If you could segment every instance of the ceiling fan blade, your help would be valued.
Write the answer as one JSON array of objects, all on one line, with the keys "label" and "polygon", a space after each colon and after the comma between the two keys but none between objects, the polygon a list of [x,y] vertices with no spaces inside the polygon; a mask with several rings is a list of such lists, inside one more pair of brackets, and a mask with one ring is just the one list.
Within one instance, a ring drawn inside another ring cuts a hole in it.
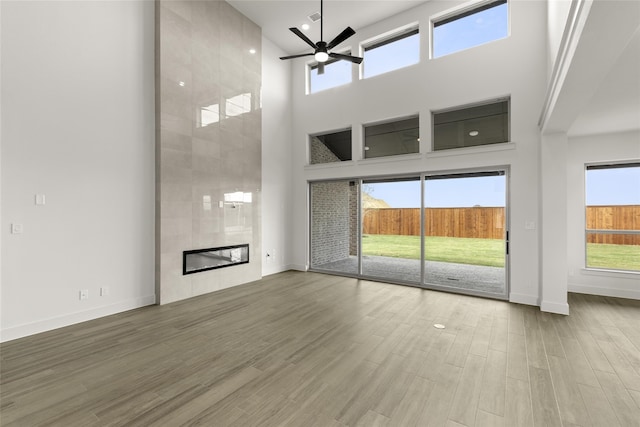
[{"label": "ceiling fan blade", "polygon": [[347,39],[355,34],[355,31],[350,27],[348,27],[344,30],[337,36],[327,45],[327,49],[329,49],[329,50],[338,45]]},{"label": "ceiling fan blade", "polygon": [[304,41],[313,48],[317,50],[317,45],[313,42],[304,34],[298,29],[296,27],[292,27],[288,29],[291,31]]},{"label": "ceiling fan blade", "polygon": [[359,64],[364,60],[362,59],[364,58],[347,55],[335,53],[329,53],[329,57],[342,60],[346,60],[354,63]]},{"label": "ceiling fan blade", "polygon": [[318,68],[318,75],[323,75],[325,71],[325,63],[321,62],[319,62],[318,65],[317,70]]},{"label": "ceiling fan blade", "polygon": [[312,56],[315,54],[313,53],[308,53],[304,54],[300,54],[288,56],[282,57],[279,58],[282,60],[292,59],[296,58],[308,56]]}]

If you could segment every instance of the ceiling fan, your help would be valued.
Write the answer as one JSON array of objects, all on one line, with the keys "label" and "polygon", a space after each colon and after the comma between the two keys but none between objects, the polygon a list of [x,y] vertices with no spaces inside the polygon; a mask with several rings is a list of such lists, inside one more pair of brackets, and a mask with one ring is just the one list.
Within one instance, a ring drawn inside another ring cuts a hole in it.
[{"label": "ceiling fan", "polygon": [[280,57],[281,60],[291,59],[308,56],[314,56],[318,64],[318,74],[324,74],[324,67],[325,63],[329,58],[333,58],[337,60],[346,60],[358,64],[362,62],[363,58],[354,56],[330,52],[329,51],[356,33],[350,26],[344,30],[330,42],[328,43],[323,40],[323,0],[321,0],[320,23],[320,41],[314,43],[295,26],[288,29],[295,34],[314,49],[313,53],[302,54]]}]

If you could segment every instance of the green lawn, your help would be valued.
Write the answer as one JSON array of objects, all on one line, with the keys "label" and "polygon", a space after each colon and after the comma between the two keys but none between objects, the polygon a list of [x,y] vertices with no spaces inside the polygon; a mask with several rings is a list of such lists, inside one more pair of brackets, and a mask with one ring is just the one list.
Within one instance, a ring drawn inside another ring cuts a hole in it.
[{"label": "green lawn", "polygon": [[[504,267],[504,241],[494,239],[452,238],[444,237],[425,237],[426,259],[430,261],[437,261],[499,267]],[[640,270],[640,246],[624,245],[587,244],[587,267],[628,270]],[[420,236],[379,235],[364,235],[362,241],[362,249],[363,255],[372,255],[416,259],[420,259]]]},{"label": "green lawn", "polygon": [[587,266],[593,268],[601,268],[627,270],[633,270],[640,271],[640,245],[624,245],[602,244],[589,243],[587,246]]},{"label": "green lawn", "polygon": [[[457,238],[436,237],[425,237],[426,259],[430,261],[438,261],[500,267],[504,267],[504,244],[503,240],[489,239]],[[371,255],[395,257],[411,259],[420,259],[420,236],[381,235],[364,235],[362,241],[362,255]]]}]

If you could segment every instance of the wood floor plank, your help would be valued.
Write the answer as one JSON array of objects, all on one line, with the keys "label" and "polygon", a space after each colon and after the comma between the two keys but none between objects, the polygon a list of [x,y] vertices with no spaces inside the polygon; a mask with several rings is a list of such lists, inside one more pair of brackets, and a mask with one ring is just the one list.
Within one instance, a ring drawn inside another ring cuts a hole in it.
[{"label": "wood floor plank", "polygon": [[455,339],[446,356],[446,363],[461,367],[464,367],[472,340],[473,336],[473,328],[466,325],[461,325],[460,328],[455,331],[456,333]]},{"label": "wood floor plank", "polygon": [[570,366],[576,381],[581,384],[599,387],[599,383],[590,364],[579,343],[576,338],[565,337],[562,343],[567,359],[571,362]]},{"label": "wood floor plank", "polygon": [[464,425],[470,426],[474,425],[479,400],[482,387],[482,380],[486,363],[486,358],[469,353],[465,365],[462,372],[449,414],[449,419]]},{"label": "wood floor plank", "polygon": [[533,419],[535,425],[553,426],[562,426],[562,422],[558,410],[558,403],[555,397],[555,393],[550,373],[548,370],[538,368],[534,366],[529,366],[530,376],[531,398],[533,410]]},{"label": "wood floor plank", "polygon": [[[0,418],[3,426],[137,426],[172,425],[345,427],[356,425],[421,426],[494,426],[579,425],[633,426],[640,417],[640,301],[569,294],[570,317],[543,314],[535,307],[336,276],[292,271],[273,275],[255,282],[163,306],[151,306],[0,344]],[[434,329],[433,323],[445,324],[446,329]]]},{"label": "wood floor plank", "polygon": [[469,351],[470,353],[484,357],[486,357],[489,349],[489,347],[491,332],[492,319],[483,316],[480,320],[480,323],[476,326],[470,346]]},{"label": "wood floor plank", "polygon": [[512,378],[521,380],[528,383],[529,379],[528,363],[527,359],[526,342],[524,335],[514,334],[509,333],[508,338],[507,365],[507,376]]},{"label": "wood floor plank", "polygon": [[633,399],[620,380],[617,375],[609,372],[595,371],[596,375],[607,398],[609,403],[614,410],[617,418],[622,426],[630,426],[637,425],[638,420],[640,420],[640,410]]},{"label": "wood floor plank", "polygon": [[490,350],[487,357],[478,406],[480,410],[504,417],[505,402],[506,382],[507,354],[500,351]]},{"label": "wood floor plank", "polygon": [[601,350],[597,342],[588,331],[578,330],[576,334],[577,339],[593,370],[598,371],[613,373],[615,372],[608,360]]},{"label": "wood floor plank", "polygon": [[505,418],[505,425],[510,426],[529,427],[533,426],[533,420],[531,394],[529,384],[530,383],[513,378],[508,377],[506,381]]},{"label": "wood floor plank", "polygon": [[415,376],[413,381],[402,399],[394,410],[390,418],[390,425],[403,426],[411,427],[412,426],[419,426],[420,418],[422,411],[426,406],[429,398],[435,386],[435,383],[419,376]]},{"label": "wood floor plank", "polygon": [[544,370],[548,369],[548,365],[545,350],[544,344],[538,322],[536,310],[531,307],[528,307],[524,314],[525,330],[525,338],[528,366]]},{"label": "wood floor plank", "polygon": [[539,325],[546,355],[550,355],[565,358],[564,350],[562,346],[560,337],[557,332],[554,321],[555,317],[560,317],[560,315],[556,315],[549,313],[540,312],[538,315]]},{"label": "wood floor plank", "polygon": [[591,421],[594,426],[608,426],[612,427],[621,426],[613,410],[600,386],[592,386],[581,384],[578,385]]},{"label": "wood floor plank", "polygon": [[558,404],[560,416],[564,424],[574,424],[586,427],[591,425],[579,387],[573,376],[569,362],[565,358],[549,355],[548,357],[552,381]]},{"label": "wood floor plank", "polygon": [[632,397],[636,403],[636,405],[640,410],[640,392],[633,390],[628,390]]},{"label": "wood floor plank", "polygon": [[476,416],[475,425],[477,427],[499,427],[506,426],[505,422],[504,417],[480,410],[479,409]]},{"label": "wood floor plank", "polygon": [[453,365],[443,364],[439,370],[439,375],[433,390],[430,395],[426,405],[419,418],[418,423],[419,426],[443,426],[448,422],[450,410],[462,371],[462,368]]},{"label": "wood floor plank", "polygon": [[492,350],[501,351],[506,353],[508,348],[508,317],[494,317],[492,321],[491,333],[490,337],[489,348]]}]

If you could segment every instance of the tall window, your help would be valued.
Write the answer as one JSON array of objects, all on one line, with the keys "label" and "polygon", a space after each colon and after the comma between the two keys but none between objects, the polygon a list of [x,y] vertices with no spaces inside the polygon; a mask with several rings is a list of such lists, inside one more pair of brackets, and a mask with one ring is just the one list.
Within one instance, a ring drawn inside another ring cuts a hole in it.
[{"label": "tall window", "polygon": [[487,104],[459,108],[433,113],[433,151],[509,142],[509,99]]},{"label": "tall window", "polygon": [[416,116],[408,118],[401,119],[394,121],[371,125],[364,126],[364,159],[369,158],[390,156],[414,153],[419,153],[419,117]]},{"label": "tall window", "polygon": [[419,31],[417,27],[413,27],[394,33],[390,36],[379,39],[364,45],[363,78],[371,77],[418,63],[420,59],[420,42]]},{"label": "tall window", "polygon": [[586,228],[585,232],[586,248],[586,267],[600,269],[640,271],[640,162],[632,163],[601,165],[587,165],[586,170]]},{"label": "tall window", "polygon": [[[318,73],[318,64],[313,64],[309,66],[309,93],[314,93],[335,87],[347,84],[352,81],[352,63],[348,61],[331,59],[325,63],[323,75]],[[350,54],[350,52],[346,52],[345,54]]]},{"label": "tall window", "polygon": [[433,58],[439,57],[503,38],[508,37],[508,5],[507,0],[499,0],[480,3],[476,6],[432,21],[433,29]]}]

